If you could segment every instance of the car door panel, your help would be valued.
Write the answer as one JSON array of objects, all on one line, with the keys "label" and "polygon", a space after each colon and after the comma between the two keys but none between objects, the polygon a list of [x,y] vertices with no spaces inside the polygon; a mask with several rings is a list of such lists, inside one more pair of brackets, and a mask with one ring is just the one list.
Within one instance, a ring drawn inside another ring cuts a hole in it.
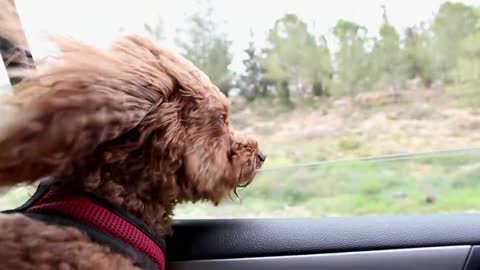
[{"label": "car door panel", "polygon": [[181,220],[176,222],[174,235],[168,239],[168,257],[171,269],[285,269],[314,269],[318,267],[322,269],[402,269],[463,269],[472,246],[480,244],[480,214],[447,214],[439,215],[381,216],[287,219],[241,219],[219,220]]},{"label": "car door panel", "polygon": [[250,270],[271,269],[281,270],[300,269],[304,270],[317,269],[344,270],[356,269],[357,270],[401,270],[405,269],[414,270],[462,270],[470,250],[470,246],[454,246],[450,247],[420,248],[376,251],[370,251],[339,253],[309,255],[264,257],[233,259],[197,260],[170,263],[169,268],[179,270],[209,269],[214,270],[226,269],[233,270],[242,270],[246,269]]}]

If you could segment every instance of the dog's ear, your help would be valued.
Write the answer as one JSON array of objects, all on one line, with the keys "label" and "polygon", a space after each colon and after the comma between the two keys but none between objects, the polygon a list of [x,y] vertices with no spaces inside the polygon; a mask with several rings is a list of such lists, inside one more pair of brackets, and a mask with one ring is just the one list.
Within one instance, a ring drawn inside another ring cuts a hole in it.
[{"label": "dog's ear", "polygon": [[11,119],[2,119],[0,126],[0,186],[36,180],[41,177],[63,175],[70,173],[74,166],[78,166],[101,145],[118,137],[136,127],[148,114],[157,108],[174,91],[176,82],[164,70],[150,51],[135,43],[126,41],[119,43],[111,50],[99,50],[84,44],[67,39],[55,39],[61,51],[59,58],[36,71],[24,74],[25,79],[14,88],[14,94],[0,107],[9,104]]},{"label": "dog's ear", "polygon": [[146,48],[154,55],[159,59],[159,63],[165,71],[168,74],[177,81],[183,94],[194,97],[197,99],[202,99],[205,92],[214,89],[215,91],[219,91],[217,87],[212,83],[207,75],[191,62],[187,59],[176,53],[165,48],[156,46],[149,40],[137,35],[130,35],[125,39],[129,42],[134,43],[141,47]]}]

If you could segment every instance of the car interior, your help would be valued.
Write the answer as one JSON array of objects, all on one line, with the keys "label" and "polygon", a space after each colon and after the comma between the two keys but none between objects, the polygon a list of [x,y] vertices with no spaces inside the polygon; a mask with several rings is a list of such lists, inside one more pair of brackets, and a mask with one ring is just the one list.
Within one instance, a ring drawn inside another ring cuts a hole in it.
[{"label": "car interior", "polygon": [[477,228],[480,221],[480,214],[447,214],[440,215],[382,216],[292,219],[244,219],[222,220],[182,220],[175,224],[175,234],[167,241],[168,249],[167,253],[170,269],[390,269],[463,269],[467,270],[479,268],[479,252],[480,234]]}]

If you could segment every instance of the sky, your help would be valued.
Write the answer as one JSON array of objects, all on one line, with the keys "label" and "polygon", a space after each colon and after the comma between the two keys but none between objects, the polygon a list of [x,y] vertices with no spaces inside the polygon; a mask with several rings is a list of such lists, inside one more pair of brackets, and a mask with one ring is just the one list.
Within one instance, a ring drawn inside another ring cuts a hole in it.
[{"label": "sky", "polygon": [[[194,0],[75,0],[15,0],[34,57],[38,59],[47,56],[53,48],[45,40],[45,33],[66,34],[97,46],[105,47],[123,32],[143,33],[143,23],[155,23],[161,17],[165,39],[163,46],[175,49],[174,40],[180,28],[184,27],[186,17],[199,9],[199,4]],[[332,1],[318,0],[211,0],[216,15],[225,22],[222,29],[231,41],[234,58],[232,69],[241,70],[241,61],[244,57],[243,50],[251,39],[250,31],[254,33],[253,39],[260,45],[265,44],[265,36],[275,20],[287,13],[294,13],[307,22],[315,33],[329,36],[330,30],[339,19],[347,19],[366,26],[370,34],[376,34],[382,22],[382,5],[386,5],[390,22],[401,32],[407,27],[431,19],[444,0],[336,0]],[[460,0],[464,3],[479,6],[480,0]],[[0,85],[5,79],[5,70],[0,68]]]}]

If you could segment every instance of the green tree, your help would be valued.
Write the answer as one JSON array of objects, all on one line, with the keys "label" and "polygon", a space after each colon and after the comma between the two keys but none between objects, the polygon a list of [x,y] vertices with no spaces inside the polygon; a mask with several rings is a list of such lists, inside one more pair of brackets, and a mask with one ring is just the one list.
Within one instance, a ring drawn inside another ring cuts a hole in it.
[{"label": "green tree", "polygon": [[406,76],[410,79],[419,78],[425,87],[430,88],[436,77],[435,64],[435,53],[432,42],[432,38],[429,30],[423,23],[418,26],[410,27],[406,29],[404,42],[403,59],[405,67]]},{"label": "green tree", "polygon": [[400,46],[400,38],[396,30],[389,22],[385,6],[383,6],[383,23],[379,31],[380,38],[374,42],[374,46],[371,57],[373,72],[376,76],[375,79],[379,81],[381,87],[387,87],[394,90],[399,89],[404,79],[404,70],[401,47]]},{"label": "green tree", "polygon": [[480,31],[479,31],[470,35],[463,40],[459,49],[462,54],[457,61],[457,65],[454,71],[457,79],[455,84],[449,87],[449,89],[456,99],[460,101],[462,105],[475,106],[480,106],[480,98],[478,98],[480,91]]},{"label": "green tree", "polygon": [[231,41],[225,38],[226,35],[220,31],[218,23],[215,19],[211,3],[207,1],[206,9],[189,17],[187,23],[188,25],[186,38],[176,40],[177,45],[181,48],[185,57],[191,61],[207,74],[213,83],[218,86],[227,97],[232,85],[233,74],[229,69],[232,59],[232,55],[230,51]]},{"label": "green tree", "polygon": [[156,23],[152,25],[152,24],[145,23],[144,26],[145,31],[147,32],[154,41],[160,41],[164,39],[163,32],[163,22],[159,16],[158,19]]},{"label": "green tree", "polygon": [[475,8],[461,3],[457,3],[445,2],[440,8],[434,19],[432,27],[437,55],[436,65],[443,79],[448,79],[449,72],[455,67],[462,51],[459,50],[461,43],[465,38],[478,30],[478,14]]},{"label": "green tree", "polygon": [[331,58],[331,54],[326,40],[324,36],[321,36],[317,44],[307,49],[312,50],[306,53],[310,56],[305,59],[306,71],[307,79],[308,83],[312,85],[312,94],[317,97],[320,96],[329,95],[331,90],[332,81],[333,75],[333,70]]},{"label": "green tree", "polygon": [[[458,72],[462,82],[474,81],[475,82],[480,82],[480,31],[470,35],[462,41],[460,48],[462,55],[459,60],[457,64]],[[480,84],[476,85],[480,87]]]},{"label": "green tree", "polygon": [[268,40],[270,47],[266,50],[265,57],[262,62],[265,66],[267,79],[278,82],[278,94],[284,104],[292,104],[292,97],[291,88],[297,97],[305,98],[310,90],[317,86],[316,93],[320,95],[327,84],[327,80],[331,75],[330,55],[325,43],[317,42],[314,36],[307,30],[307,24],[293,14],[287,14],[275,22],[273,28],[269,31]]},{"label": "green tree", "polygon": [[246,98],[250,102],[254,100],[260,96],[266,94],[262,91],[263,89],[263,70],[255,44],[253,40],[249,42],[249,47],[243,51],[247,54],[247,58],[243,60],[243,62],[245,69],[245,73],[241,75],[238,84],[239,89],[240,87],[240,94]]},{"label": "green tree", "polygon": [[335,87],[337,94],[348,94],[353,95],[368,88],[371,80],[369,75],[371,74],[370,70],[369,55],[365,47],[367,39],[367,32],[366,28],[350,21],[343,20],[339,20],[336,24],[332,31],[338,41],[339,49],[335,54],[337,69],[335,81]]}]

